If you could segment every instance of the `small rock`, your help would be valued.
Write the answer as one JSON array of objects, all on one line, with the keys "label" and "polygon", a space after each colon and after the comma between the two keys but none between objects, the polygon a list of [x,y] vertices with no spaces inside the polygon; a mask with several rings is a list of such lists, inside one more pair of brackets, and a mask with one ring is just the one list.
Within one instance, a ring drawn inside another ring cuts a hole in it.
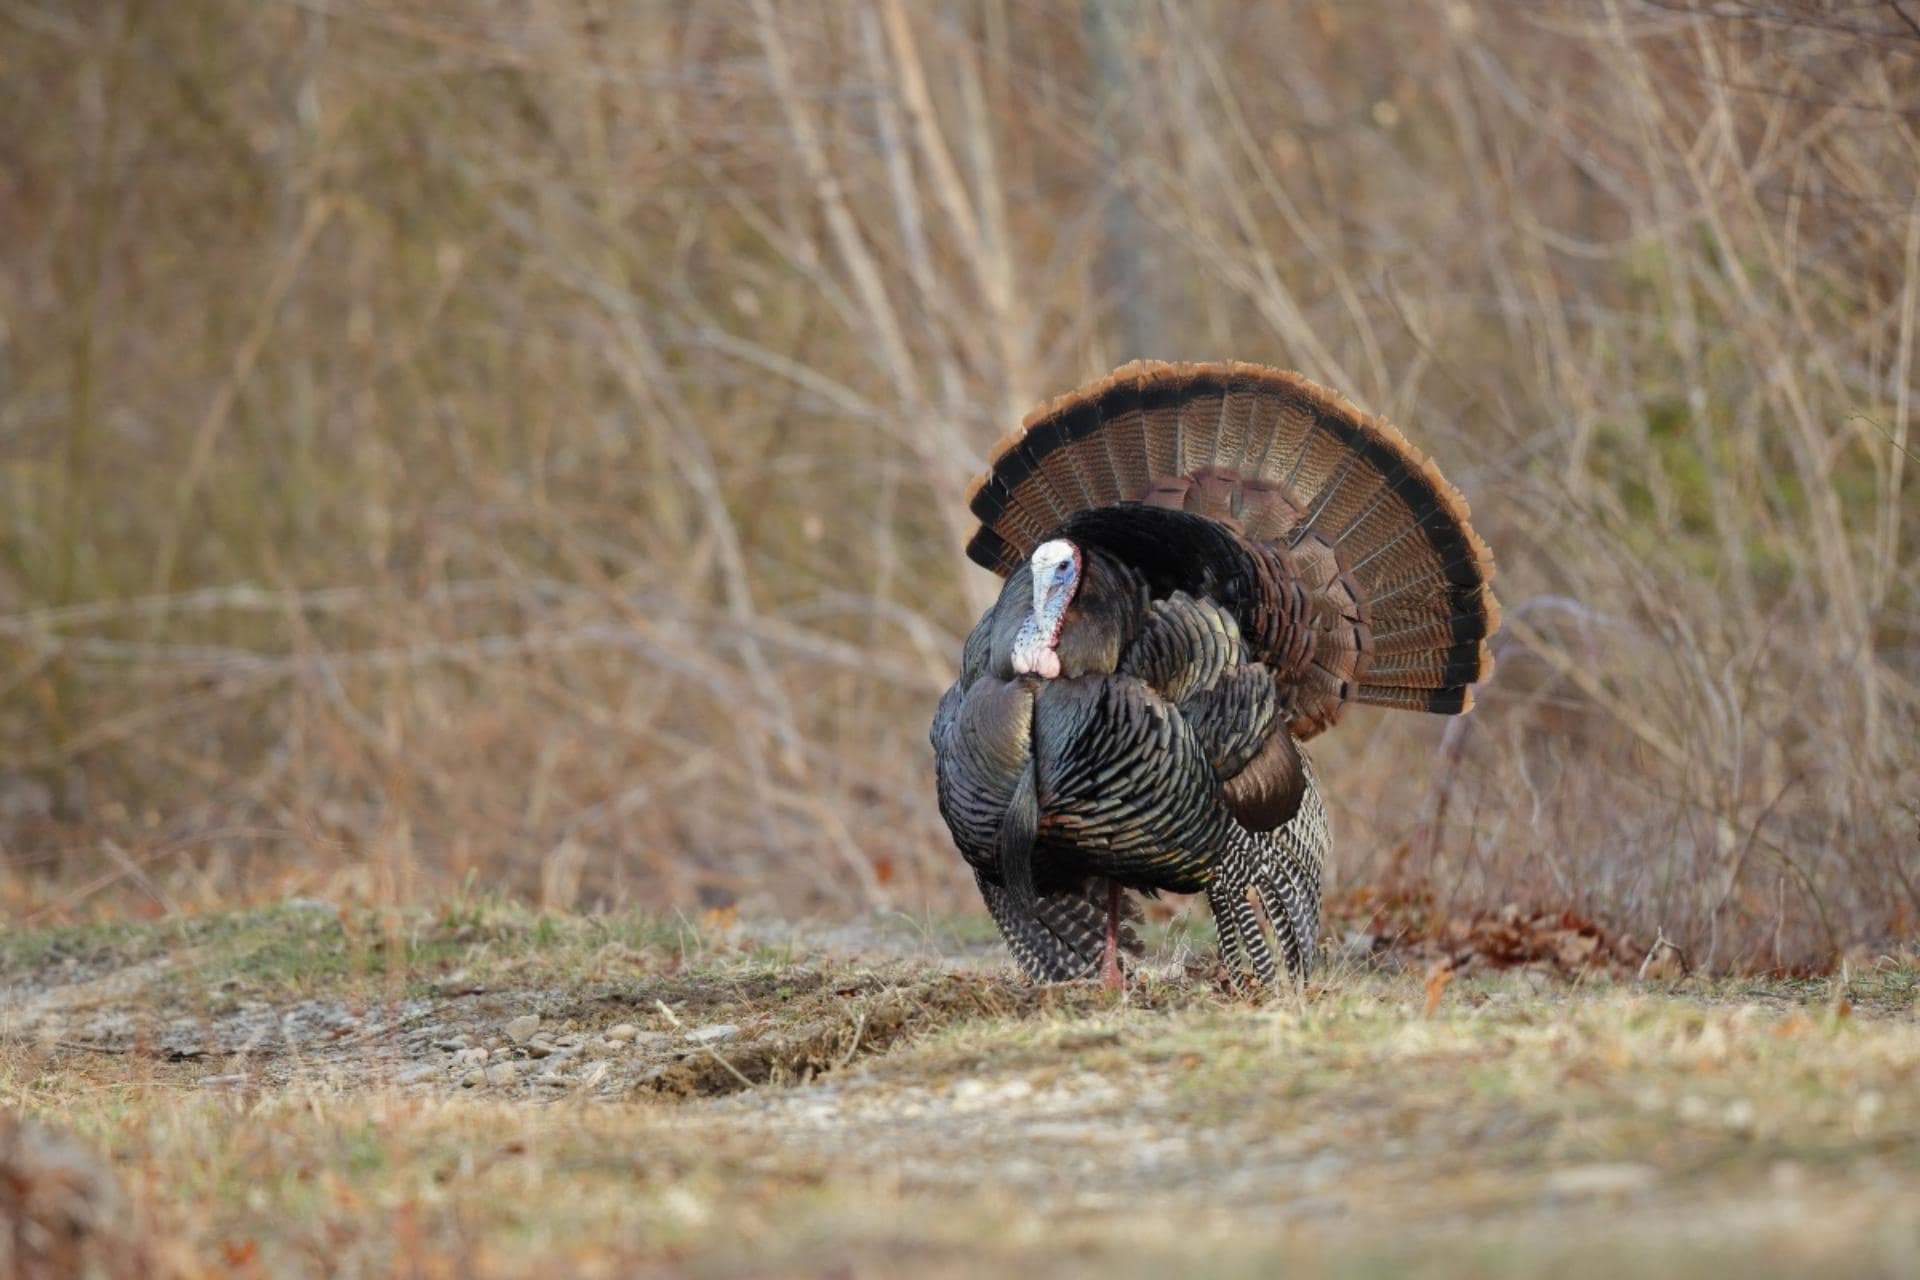
[{"label": "small rock", "polygon": [[1876,1121],[1884,1108],[1885,1100],[1881,1092],[1870,1090],[1858,1096],[1854,1104],[1853,1127],[1858,1136],[1865,1137],[1874,1132]]},{"label": "small rock", "polygon": [[453,1052],[467,1049],[469,1046],[467,1037],[460,1035],[445,1040],[433,1041],[433,1047],[443,1051]]},{"label": "small rock", "polygon": [[715,1024],[687,1032],[685,1038],[690,1042],[700,1045],[713,1045],[731,1041],[739,1035],[739,1027],[734,1024]]},{"label": "small rock", "polygon": [[668,1187],[660,1198],[662,1206],[687,1225],[697,1228],[705,1224],[711,1216],[709,1205],[688,1188],[682,1185]]},{"label": "small rock", "polygon": [[438,1064],[429,1063],[413,1066],[403,1071],[395,1077],[396,1083],[403,1086],[425,1083],[443,1077],[446,1073],[444,1067]]},{"label": "small rock", "polygon": [[1548,1194],[1569,1197],[1624,1195],[1642,1189],[1654,1181],[1656,1172],[1651,1166],[1634,1163],[1600,1163],[1574,1166],[1553,1171],[1545,1180],[1545,1188]]},{"label": "small rock", "polygon": [[466,1072],[460,1079],[460,1085],[464,1088],[474,1088],[486,1082],[486,1075],[483,1069],[476,1067]]},{"label": "small rock", "polygon": [[484,1071],[488,1083],[498,1085],[510,1084],[518,1078],[521,1069],[519,1063],[510,1060],[491,1063]]},{"label": "small rock", "polygon": [[956,1084],[952,1092],[952,1105],[956,1111],[974,1111],[1018,1101],[1031,1096],[1034,1091],[1031,1082],[1019,1079],[1001,1082],[994,1082],[967,1077]]},{"label": "small rock", "polygon": [[456,1053],[454,1058],[456,1065],[473,1065],[484,1064],[490,1057],[490,1051],[485,1048],[476,1047],[461,1050]]},{"label": "small rock", "polygon": [[602,1034],[607,1041],[618,1043],[634,1040],[638,1033],[638,1029],[634,1024],[622,1023],[608,1029]]},{"label": "small rock", "polygon": [[1344,936],[1340,949],[1343,955],[1351,959],[1359,959],[1370,957],[1380,945],[1378,936],[1369,932],[1350,930]]},{"label": "small rock", "polygon": [[559,1089],[571,1087],[573,1081],[566,1075],[554,1072],[547,1072],[534,1077],[531,1083],[536,1087],[542,1088]]},{"label": "small rock", "polygon": [[517,1044],[522,1044],[529,1040],[540,1026],[541,1020],[539,1016],[534,1014],[526,1014],[517,1017],[506,1023],[503,1030],[508,1039]]},{"label": "small rock", "polygon": [[538,1059],[543,1059],[558,1052],[558,1046],[539,1038],[535,1038],[527,1043],[525,1047],[529,1056]]},{"label": "small rock", "polygon": [[251,1077],[244,1073],[239,1074],[216,1075],[199,1078],[198,1084],[203,1087],[216,1088],[227,1088],[245,1085]]}]

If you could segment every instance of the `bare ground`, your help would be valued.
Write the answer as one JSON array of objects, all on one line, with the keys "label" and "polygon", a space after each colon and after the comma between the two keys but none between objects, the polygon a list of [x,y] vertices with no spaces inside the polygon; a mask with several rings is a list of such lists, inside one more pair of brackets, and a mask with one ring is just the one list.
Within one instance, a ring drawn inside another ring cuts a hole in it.
[{"label": "bare ground", "polygon": [[[1120,1003],[1085,985],[1035,989],[1016,980],[977,922],[889,921],[839,928],[626,919],[557,921],[479,905],[422,915],[353,913],[310,904],[149,926],[10,933],[0,944],[0,1107],[105,1155],[119,1206],[72,1231],[102,1275],[120,1258],[138,1271],[286,1275],[964,1274],[1023,1266],[1080,1274],[1611,1274],[1626,1264],[1660,1273],[1911,1274],[1920,1264],[1920,975],[1892,960],[1832,982],[1568,982],[1531,970],[1464,977],[1437,991],[1418,975],[1337,965],[1307,990],[1254,1005],[1220,993],[1178,935],[1158,939],[1150,966]],[[33,1159],[0,1143],[0,1186],[34,1186]]]}]

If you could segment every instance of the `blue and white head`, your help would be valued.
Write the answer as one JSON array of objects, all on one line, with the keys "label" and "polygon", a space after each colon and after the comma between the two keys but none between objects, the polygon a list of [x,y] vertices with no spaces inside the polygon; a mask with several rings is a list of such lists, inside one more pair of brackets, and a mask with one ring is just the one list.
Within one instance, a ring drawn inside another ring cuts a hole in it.
[{"label": "blue and white head", "polygon": [[1083,562],[1078,546],[1064,538],[1040,543],[1030,558],[1032,605],[1012,647],[1011,661],[1014,672],[1054,679],[1061,674],[1061,664],[1056,648],[1068,608],[1080,583]]}]

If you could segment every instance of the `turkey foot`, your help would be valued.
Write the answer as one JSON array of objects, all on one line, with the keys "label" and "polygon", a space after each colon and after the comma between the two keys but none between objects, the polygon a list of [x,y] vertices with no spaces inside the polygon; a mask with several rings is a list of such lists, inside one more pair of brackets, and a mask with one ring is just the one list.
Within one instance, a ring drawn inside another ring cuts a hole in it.
[{"label": "turkey foot", "polygon": [[1125,990],[1125,980],[1118,962],[1119,938],[1119,915],[1122,889],[1118,881],[1109,881],[1107,917],[1102,969],[1104,989],[1117,994]]}]

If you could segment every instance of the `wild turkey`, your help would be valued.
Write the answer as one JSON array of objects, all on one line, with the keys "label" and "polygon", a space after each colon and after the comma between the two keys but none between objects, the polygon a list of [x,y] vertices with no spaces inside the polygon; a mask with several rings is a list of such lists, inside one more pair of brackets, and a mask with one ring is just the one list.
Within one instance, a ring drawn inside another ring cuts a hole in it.
[{"label": "wild turkey", "polygon": [[1468,504],[1396,430],[1298,375],[1251,365],[1138,362],[1040,409],[997,447],[969,502],[980,523],[967,555],[1007,579],[1000,596],[965,641],[960,678],[942,698],[932,726],[940,809],[1018,963],[1033,978],[1050,982],[1102,974],[1119,987],[1118,951],[1136,949],[1128,891],[1206,893],[1230,968],[1269,984],[1276,974],[1269,927],[1289,970],[1302,976],[1313,962],[1329,826],[1303,741],[1337,722],[1353,702],[1457,715],[1491,667],[1486,641],[1499,625],[1490,552],[1468,525]]}]

